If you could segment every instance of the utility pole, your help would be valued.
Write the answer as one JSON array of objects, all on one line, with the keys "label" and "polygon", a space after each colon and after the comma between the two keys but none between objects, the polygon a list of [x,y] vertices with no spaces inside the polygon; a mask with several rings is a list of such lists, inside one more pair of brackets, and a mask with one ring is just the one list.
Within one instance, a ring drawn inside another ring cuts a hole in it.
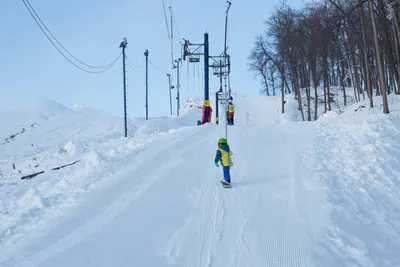
[{"label": "utility pole", "polygon": [[172,90],[171,83],[171,74],[167,74],[169,82],[169,90],[170,106],[170,113],[172,116],[172,103],[171,88]]},{"label": "utility pole", "polygon": [[205,73],[204,78],[205,85],[204,88],[204,103],[202,116],[203,116],[202,120],[202,124],[209,122],[210,113],[211,111],[210,107],[209,92],[209,49],[208,34],[207,31],[204,35],[204,69]]},{"label": "utility pole", "polygon": [[128,43],[126,39],[127,38],[124,38],[119,47],[122,48],[123,60],[123,82],[124,108],[124,136],[127,137],[127,116],[126,91],[126,72],[125,53],[125,49]]},{"label": "utility pole", "polygon": [[231,94],[230,79],[230,55],[227,55],[228,62],[227,65],[228,71],[227,69],[228,83],[228,89],[229,99],[231,98]]},{"label": "utility pole", "polygon": [[216,97],[216,103],[215,101],[216,107],[216,116],[215,121],[216,119],[216,124],[219,124],[219,113],[218,115],[219,111],[219,91],[217,91],[216,94],[215,99]]},{"label": "utility pole", "polygon": [[219,124],[219,93],[222,93],[223,89],[222,88],[222,79],[223,75],[221,74],[223,74],[222,67],[222,60],[220,60],[220,67],[219,65],[220,69],[219,71],[220,79],[220,87],[219,91],[216,92],[216,124]]},{"label": "utility pole", "polygon": [[228,141],[228,126],[227,128],[228,122],[228,97],[226,81],[227,77],[225,75],[225,83],[224,88],[225,86],[224,99],[224,109],[225,125],[225,137]]},{"label": "utility pole", "polygon": [[175,60],[175,63],[177,63],[176,67],[177,69],[177,99],[176,97],[177,101],[177,116],[179,116],[180,104],[180,93],[179,88],[180,90],[179,75],[179,63],[181,62],[181,58],[177,59],[179,60]]},{"label": "utility pole", "polygon": [[144,54],[146,58],[146,98],[145,102],[146,112],[146,120],[148,120],[148,59],[149,51],[146,49]]},{"label": "utility pole", "polygon": [[[225,34],[224,49],[224,53],[225,67],[227,64],[227,30],[228,14],[231,4],[231,2],[227,1],[228,5],[226,13],[225,22]],[[227,104],[228,100],[230,97],[230,87],[229,90],[229,96],[226,87],[226,81],[225,83],[225,110],[224,110],[226,118],[225,125],[225,137],[228,141],[228,134],[227,125],[228,115]],[[229,76],[229,73],[226,74]]]},{"label": "utility pole", "polygon": [[223,77],[222,62],[222,60],[220,60],[220,87],[219,91],[222,92],[223,88],[222,86],[223,80],[222,82]]}]

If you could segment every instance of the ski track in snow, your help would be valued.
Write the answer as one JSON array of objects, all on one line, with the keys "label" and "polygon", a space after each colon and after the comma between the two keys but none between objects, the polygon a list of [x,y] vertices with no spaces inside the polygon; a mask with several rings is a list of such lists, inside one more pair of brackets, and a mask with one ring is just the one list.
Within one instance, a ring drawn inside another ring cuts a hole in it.
[{"label": "ski track in snow", "polygon": [[[143,182],[138,185],[136,184],[127,191],[121,195],[110,204],[106,205],[104,210],[81,225],[53,244],[52,244],[44,250],[34,256],[34,257],[23,263],[18,263],[22,266],[34,266],[42,263],[49,259],[52,256],[74,247],[76,245],[82,242],[92,234],[107,224],[111,220],[126,209],[131,203],[148,189],[153,183],[157,181],[160,177],[144,173],[140,180]],[[158,157],[166,156],[167,157],[170,153],[169,149],[175,145],[178,141],[172,141],[168,145],[163,147],[164,149]],[[162,165],[162,169],[158,169],[161,173],[173,169],[177,163],[181,163],[181,160],[174,164]],[[196,132],[196,131],[188,133],[190,134],[179,141],[179,142],[183,142],[191,138]],[[13,259],[8,262],[12,263]],[[25,258],[28,255],[24,254]],[[185,155],[179,155],[183,157]]]},{"label": "ski track in snow", "polygon": [[[290,161],[288,170],[283,176],[283,180],[276,179],[274,183],[268,183],[270,177],[265,177],[264,169],[259,170],[257,174],[264,177],[265,181],[260,180],[250,181],[242,173],[240,169],[252,169],[245,160],[245,156],[253,151],[234,151],[236,164],[232,169],[233,188],[225,189],[220,185],[219,180],[208,173],[195,198],[195,205],[203,204],[196,209],[196,215],[189,218],[170,240],[165,255],[168,259],[163,266],[319,266],[313,260],[313,246],[317,246],[318,238],[318,233],[309,233],[308,222],[314,218],[308,216],[306,220],[301,216],[313,213],[313,209],[302,209],[303,199],[307,194],[298,183],[297,179],[294,175],[295,171],[292,161],[294,159],[288,143],[285,141],[281,150],[282,155],[272,155],[277,159],[285,158]],[[255,193],[244,185],[249,182],[265,184]],[[322,217],[322,223],[327,222],[326,207],[320,206]],[[255,148],[251,143],[247,145],[242,140],[242,147]],[[270,209],[265,208],[267,215],[261,210],[266,202]],[[244,133],[240,137],[234,136],[232,138],[245,138]],[[252,136],[247,135],[245,139],[252,140]],[[196,261],[190,262],[190,259],[197,259]],[[231,260],[226,262],[226,258]],[[319,227],[323,228],[324,224]],[[276,186],[272,186],[276,182]]]},{"label": "ski track in snow", "polygon": [[[96,205],[91,214],[73,221],[71,227],[60,231],[58,239],[44,238],[42,243],[26,247],[24,254],[16,255],[2,264],[6,266],[34,267],[67,266],[107,266],[107,264],[122,265],[129,254],[138,266],[167,266],[176,267],[189,266],[208,267],[231,266],[280,266],[285,267],[320,266],[314,260],[318,252],[318,236],[324,231],[326,206],[316,204],[323,202],[323,192],[310,180],[311,190],[303,183],[302,177],[310,172],[298,169],[301,162],[295,162],[303,148],[296,145],[288,136],[290,128],[280,127],[267,137],[261,134],[269,127],[259,126],[259,131],[248,132],[248,127],[238,125],[230,130],[234,164],[231,170],[233,188],[223,188],[220,182],[222,171],[211,164],[216,151],[214,124],[181,132],[180,136],[166,145],[153,156],[148,158],[157,148],[157,141],[135,156],[143,155],[145,160],[140,167],[126,170],[120,174],[128,178],[113,183],[105,200],[95,196],[81,210],[90,210]],[[247,161],[248,156],[256,153],[255,148],[261,151],[275,151],[262,156],[268,164],[258,161]],[[159,197],[164,193],[163,199],[146,207],[142,205],[157,196]],[[207,158],[198,160],[198,156],[187,152],[203,150]],[[115,255],[113,262],[104,254],[111,249]],[[132,229],[126,229],[126,221],[136,217],[140,219],[132,220]],[[288,164],[289,168],[276,168],[283,160]],[[192,163],[191,172],[184,175],[185,166]],[[166,163],[159,166],[152,165],[162,159],[167,159]],[[129,180],[128,171],[141,180]],[[315,208],[319,208],[320,214],[315,218]],[[82,254],[89,245],[92,249]],[[111,240],[105,244],[99,240]],[[317,227],[310,228],[310,223]],[[170,222],[164,226],[164,221]],[[130,247],[130,252],[125,250]]]},{"label": "ski track in snow", "polygon": [[[330,113],[315,123],[284,123],[288,118],[280,117],[275,106],[264,105],[263,98],[253,102],[244,98],[236,106],[238,114],[235,126],[229,128],[228,140],[233,151],[232,188],[223,188],[220,182],[222,170],[213,165],[217,140],[224,135],[224,126],[211,124],[182,129],[141,141],[137,139],[124,143],[120,140],[112,140],[98,144],[98,151],[108,159],[103,175],[112,177],[112,181],[102,181],[97,189],[87,194],[79,205],[56,220],[49,222],[47,230],[28,237],[14,249],[10,247],[0,258],[1,267],[139,266],[184,267],[223,267],[227,266],[258,267],[327,267],[335,266],[374,267],[396,266],[400,259],[398,253],[400,245],[400,199],[398,158],[400,146],[398,139],[400,120],[394,116],[372,116],[367,119],[352,119],[355,115],[348,111],[347,118],[329,120]],[[103,134],[118,130],[98,127],[100,135],[94,139],[80,140],[83,146],[93,147]],[[250,124],[245,126],[244,106],[249,107]],[[71,201],[85,189],[76,188],[72,192]],[[77,129],[73,140],[84,134],[84,129]],[[63,179],[61,186],[68,187],[68,179]],[[56,126],[48,139],[60,130]],[[6,188],[9,184],[1,184],[0,188]],[[264,123],[265,113],[270,115]],[[28,194],[35,195],[33,188]],[[15,137],[23,139],[23,135]]]},{"label": "ski track in snow", "polygon": [[[106,267],[110,266],[213,267],[327,267],[340,266],[363,267],[398,267],[400,242],[400,179],[399,157],[400,143],[399,97],[391,95],[391,115],[374,115],[375,109],[361,108],[362,103],[351,106],[339,118],[334,111],[325,114],[315,123],[290,121],[299,116],[295,100],[288,98],[289,114],[279,114],[280,98],[241,98],[236,104],[236,125],[229,128],[228,139],[233,153],[232,188],[223,188],[220,182],[222,170],[213,165],[217,140],[224,135],[224,125],[211,124],[200,126],[180,128],[197,120],[199,110],[197,106],[188,113],[195,116],[175,118],[157,118],[148,122],[135,121],[135,139],[119,139],[122,124],[115,123],[115,118],[80,115],[57,104],[45,102],[45,112],[28,109],[20,113],[27,125],[16,124],[3,115],[7,127],[1,128],[4,137],[19,133],[1,146],[0,176],[6,175],[0,185],[5,197],[0,204],[0,267]],[[32,156],[44,170],[77,156],[84,158],[83,164],[25,181],[20,180],[18,171],[31,172]],[[62,155],[57,150],[70,142],[73,151]],[[11,159],[17,166],[16,171],[10,168]],[[250,114],[250,124],[246,125],[246,114]],[[48,119],[36,121],[37,114]],[[35,127],[28,126],[35,121]]]}]

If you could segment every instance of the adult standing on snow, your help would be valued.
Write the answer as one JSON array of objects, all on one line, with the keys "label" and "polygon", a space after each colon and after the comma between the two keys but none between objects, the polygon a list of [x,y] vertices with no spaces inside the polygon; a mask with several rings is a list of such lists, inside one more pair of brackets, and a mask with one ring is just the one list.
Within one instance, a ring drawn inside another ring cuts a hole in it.
[{"label": "adult standing on snow", "polygon": [[229,100],[228,107],[228,125],[234,125],[234,105],[231,100],[230,102]]}]

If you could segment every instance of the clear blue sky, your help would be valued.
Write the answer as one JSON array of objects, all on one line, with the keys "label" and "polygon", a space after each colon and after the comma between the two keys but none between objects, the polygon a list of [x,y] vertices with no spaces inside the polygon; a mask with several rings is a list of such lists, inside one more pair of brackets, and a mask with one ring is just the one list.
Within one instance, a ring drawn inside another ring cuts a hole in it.
[{"label": "clear blue sky", "polygon": [[[90,74],[77,69],[62,57],[46,38],[27,11],[22,1],[9,0],[0,2],[0,30],[1,34],[0,65],[0,109],[9,109],[31,100],[47,98],[68,106],[78,103],[87,105],[117,115],[123,115],[122,59],[114,67],[102,74]],[[144,62],[144,52],[147,48],[150,54],[149,59],[160,68],[167,69],[171,68],[170,52],[162,1],[116,0],[63,0],[53,1],[31,0],[31,4],[47,26],[63,45],[75,56],[87,64],[101,66],[106,65],[118,56],[121,51],[119,44],[125,36],[128,41],[127,55],[135,65]],[[247,69],[247,59],[253,44],[254,37],[264,31],[264,21],[280,0],[232,0],[228,24],[228,44],[232,62],[231,87],[234,92],[258,95],[260,84]],[[224,17],[226,6],[226,0],[165,0],[167,16],[169,21],[169,12],[168,8],[171,2],[177,25],[174,28],[175,58],[180,54],[179,37],[189,39],[192,43],[203,42],[204,32],[209,31],[210,55],[218,55],[223,51]],[[169,114],[168,76],[149,65],[149,111],[151,117]],[[143,117],[145,113],[145,66],[132,69],[127,66],[128,102],[129,117]],[[183,63],[181,82],[181,105],[191,96],[203,96],[202,82],[198,76],[203,66],[203,59],[199,65],[189,65],[189,77],[187,62]],[[219,81],[210,68],[210,88],[213,93],[219,86]],[[292,0],[286,2],[295,7],[300,7],[304,0]],[[175,111],[176,104],[175,99],[176,92],[173,91],[173,106]]]}]

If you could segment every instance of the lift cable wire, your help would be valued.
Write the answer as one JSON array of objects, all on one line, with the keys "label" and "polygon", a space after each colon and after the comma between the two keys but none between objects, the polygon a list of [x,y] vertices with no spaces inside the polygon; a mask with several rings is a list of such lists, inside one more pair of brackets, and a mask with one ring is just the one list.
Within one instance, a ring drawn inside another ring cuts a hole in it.
[{"label": "lift cable wire", "polygon": [[[30,4],[28,0],[22,0],[26,8],[41,30],[47,38],[51,43],[63,57],[73,65],[81,70],[86,72],[95,74],[102,73],[106,71],[115,65],[115,64],[121,56],[122,52],[119,55],[116,59],[107,65],[103,67],[94,67],[86,64],[80,61],[69,53],[58,41],[41,20],[35,11]],[[104,68],[103,70],[99,71],[90,71],[85,69],[78,65],[66,56],[60,49],[53,41],[45,31],[46,28],[50,34],[63,49],[71,56],[79,62],[87,66],[94,68]],[[44,27],[45,27],[45,29],[44,29],[40,23],[41,21]],[[37,19],[35,16],[36,13]],[[40,22],[38,20],[39,18]]]},{"label": "lift cable wire", "polygon": [[166,73],[166,74],[170,72],[172,69],[163,69],[157,66],[149,60],[148,60],[151,66],[157,70],[161,72]]},{"label": "lift cable wire", "polygon": [[168,38],[170,45],[171,46],[172,46],[172,42],[169,29],[168,21],[165,7],[165,3],[164,0],[162,0],[164,15],[166,25]]},{"label": "lift cable wire", "polygon": [[131,63],[133,62],[129,59],[130,58],[126,56],[126,57],[128,61],[132,66],[137,67],[139,68],[143,66],[145,62],[145,60],[142,61],[142,63],[138,64]]},{"label": "lift cable wire", "polygon": [[145,61],[145,60],[140,64],[139,65],[133,64],[129,58],[129,57],[126,56],[127,62],[128,62],[128,66],[135,72],[138,73],[142,71],[143,69],[143,68],[138,70],[138,69],[135,68],[140,68],[144,65]]}]

